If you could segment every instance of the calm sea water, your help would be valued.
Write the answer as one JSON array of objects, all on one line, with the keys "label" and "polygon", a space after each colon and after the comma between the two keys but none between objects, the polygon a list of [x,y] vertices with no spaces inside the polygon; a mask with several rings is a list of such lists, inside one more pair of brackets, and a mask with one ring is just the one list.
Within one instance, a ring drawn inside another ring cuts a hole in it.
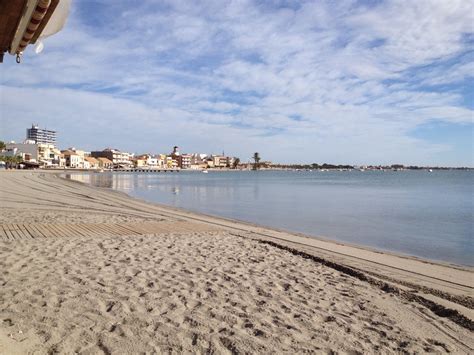
[{"label": "calm sea water", "polygon": [[474,266],[473,216],[474,212],[473,193],[474,171],[408,171],[392,172],[370,171],[332,172],[310,171],[258,171],[216,172],[210,171],[207,175],[200,172],[161,173],[131,173],[67,174],[73,179],[126,192],[130,195],[150,201],[213,215],[226,217],[325,238],[431,259]]}]

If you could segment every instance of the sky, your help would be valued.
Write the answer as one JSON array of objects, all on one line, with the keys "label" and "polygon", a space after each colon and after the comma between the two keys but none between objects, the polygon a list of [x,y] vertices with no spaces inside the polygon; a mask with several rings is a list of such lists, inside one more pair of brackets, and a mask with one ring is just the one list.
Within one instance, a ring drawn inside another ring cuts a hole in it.
[{"label": "sky", "polygon": [[27,127],[34,123],[43,128],[58,130],[59,148],[75,147],[87,150],[100,150],[107,147],[138,153],[167,153],[177,144],[182,152],[226,153],[247,162],[256,151],[265,160],[284,163],[390,164],[456,166],[474,166],[473,132],[474,90],[474,0],[341,1],[161,0],[127,1],[75,0],[64,30],[44,41],[45,49],[38,55],[30,45],[19,66],[13,56],[6,56],[0,67],[0,141],[23,141]]}]

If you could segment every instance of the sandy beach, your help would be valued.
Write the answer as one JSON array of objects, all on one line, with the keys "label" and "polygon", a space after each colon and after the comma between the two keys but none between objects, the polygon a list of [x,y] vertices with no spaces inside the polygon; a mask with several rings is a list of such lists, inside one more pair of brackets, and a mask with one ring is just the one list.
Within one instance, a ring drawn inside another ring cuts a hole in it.
[{"label": "sandy beach", "polygon": [[474,347],[474,280],[472,268],[433,262],[376,251],[151,204],[115,191],[97,188],[61,178],[52,172],[0,171],[0,354],[52,354],[223,353],[324,353],[474,353]]}]

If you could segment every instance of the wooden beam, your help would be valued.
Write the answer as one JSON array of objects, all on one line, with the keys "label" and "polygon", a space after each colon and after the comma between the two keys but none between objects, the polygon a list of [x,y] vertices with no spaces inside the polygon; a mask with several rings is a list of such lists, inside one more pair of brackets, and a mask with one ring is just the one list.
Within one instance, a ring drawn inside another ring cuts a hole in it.
[{"label": "wooden beam", "polygon": [[15,55],[17,51],[26,29],[28,25],[39,0],[27,0],[26,8],[24,13],[21,19],[15,34],[11,47],[9,51],[10,54]]},{"label": "wooden beam", "polygon": [[49,21],[56,8],[59,3],[59,0],[52,0],[47,12],[40,25],[30,42],[30,44],[35,44],[38,38],[39,37]]},{"label": "wooden beam", "polygon": [[0,53],[6,52],[9,50],[17,29],[22,16],[25,10],[26,0],[0,0]]}]

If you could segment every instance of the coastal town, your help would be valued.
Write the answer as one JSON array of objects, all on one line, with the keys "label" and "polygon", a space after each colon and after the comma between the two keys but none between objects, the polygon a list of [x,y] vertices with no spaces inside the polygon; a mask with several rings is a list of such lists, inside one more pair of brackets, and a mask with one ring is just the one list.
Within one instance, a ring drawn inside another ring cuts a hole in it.
[{"label": "coastal town", "polygon": [[182,169],[203,170],[212,169],[247,168],[247,166],[239,163],[239,158],[224,155],[199,153],[186,154],[180,153],[178,146],[174,146],[170,153],[144,154],[136,154],[113,148],[107,148],[95,151],[87,151],[73,147],[62,150],[57,147],[57,132],[53,130],[42,129],[37,125],[32,125],[26,132],[26,139],[21,143],[12,142],[4,143],[4,147],[0,147],[0,157],[4,165],[20,165],[25,168],[64,169],[103,170],[153,170],[174,171]]},{"label": "coastal town", "polygon": [[181,153],[179,146],[174,146],[169,153],[145,153],[137,154],[108,147],[101,150],[89,151],[72,147],[62,150],[57,147],[57,131],[44,129],[34,124],[26,130],[26,139],[21,143],[11,142],[3,143],[0,139],[0,168],[45,169],[66,169],[100,171],[173,171],[188,170],[192,171],[225,170],[281,170],[304,171],[350,171],[355,170],[364,171],[443,170],[472,170],[468,167],[459,167],[419,166],[398,164],[384,165],[358,165],[318,163],[306,164],[285,164],[263,161],[258,152],[244,162],[238,157],[221,154],[195,153]]}]

